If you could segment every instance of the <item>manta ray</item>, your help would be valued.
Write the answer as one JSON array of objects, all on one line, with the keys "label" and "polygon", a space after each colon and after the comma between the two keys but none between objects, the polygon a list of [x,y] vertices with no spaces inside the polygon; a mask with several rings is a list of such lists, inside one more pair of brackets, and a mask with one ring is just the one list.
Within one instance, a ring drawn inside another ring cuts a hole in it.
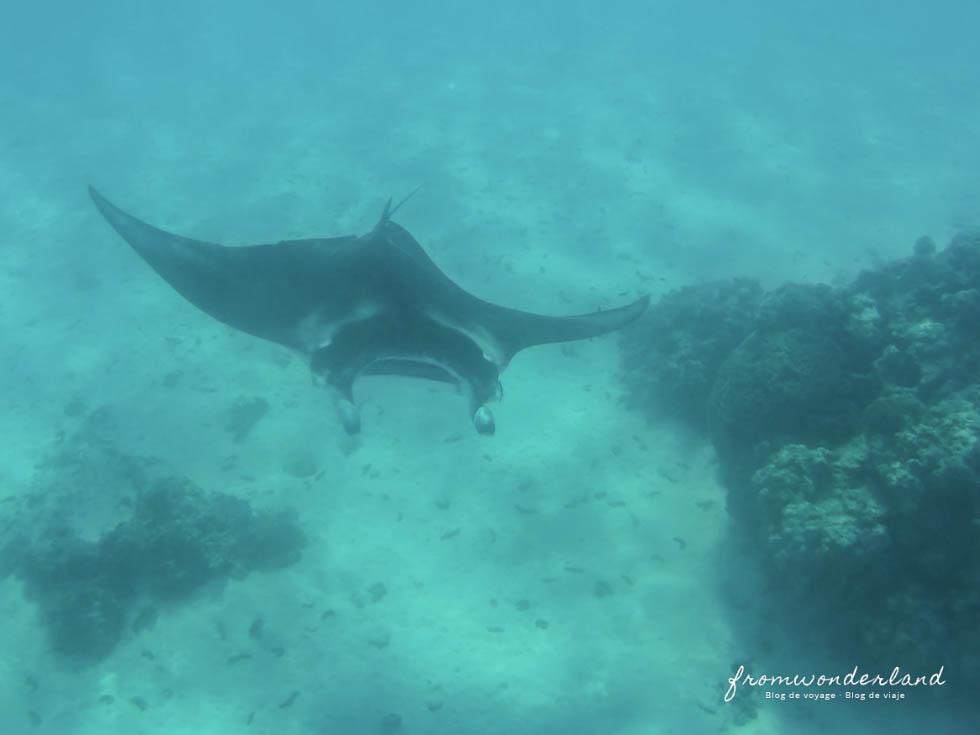
[{"label": "manta ray", "polygon": [[171,234],[127,214],[89,186],[94,203],[112,227],[172,287],[200,310],[233,328],[296,350],[306,358],[316,379],[332,388],[344,429],[349,434],[360,432],[361,422],[352,391],[356,378],[366,375],[397,375],[456,384],[467,398],[471,418],[479,434],[494,434],[496,421],[486,403],[503,397],[499,376],[516,353],[530,346],[590,338],[616,330],[639,317],[649,305],[646,295],[623,307],[572,316],[545,316],[499,306],[472,295],[444,274],[407,230],[391,219],[397,209],[389,200],[374,228],[366,234],[283,241],[272,244],[230,247]]}]

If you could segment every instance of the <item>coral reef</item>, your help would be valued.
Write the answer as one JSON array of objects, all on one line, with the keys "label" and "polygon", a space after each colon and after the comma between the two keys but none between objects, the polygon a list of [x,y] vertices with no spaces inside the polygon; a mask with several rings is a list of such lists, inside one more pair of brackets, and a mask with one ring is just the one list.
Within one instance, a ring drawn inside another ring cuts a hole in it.
[{"label": "coral reef", "polygon": [[717,371],[708,399],[708,424],[710,433],[719,451],[729,455],[750,449],[763,440],[789,441],[828,436],[845,437],[854,431],[861,405],[862,389],[869,380],[856,380],[847,354],[840,345],[826,335],[797,328],[775,331],[755,330],[733,350]]},{"label": "coral reef", "polygon": [[919,239],[911,256],[861,274],[847,287],[787,285],[766,294],[750,280],[710,284],[668,295],[622,338],[622,365],[629,405],[654,417],[675,416],[706,433],[718,452],[729,512],[789,614],[808,633],[819,630],[846,655],[866,661],[935,668],[939,664],[974,682],[980,682],[980,665],[971,654],[980,644],[980,471],[980,234],[963,234],[939,252],[928,238]]},{"label": "coral reef", "polygon": [[[10,512],[19,521],[1,538],[3,574],[12,573],[22,579],[26,597],[35,602],[55,652],[90,662],[107,656],[130,629],[134,634],[153,625],[158,605],[184,600],[205,584],[243,577],[253,571],[275,569],[297,561],[306,540],[291,514],[254,511],[245,500],[219,492],[205,492],[185,479],[162,477],[150,480],[145,463],[84,439],[60,451],[53,460],[54,482]],[[128,513],[128,517],[100,533],[95,541],[83,539],[86,523],[71,509],[77,500],[74,491],[64,490],[70,477],[88,498],[96,487]],[[79,432],[83,438],[97,434],[89,421],[88,431]]]},{"label": "coral reef", "polygon": [[750,279],[736,279],[682,288],[663,297],[656,308],[648,310],[644,318],[627,328],[622,355],[623,368],[630,379],[631,402],[644,406],[654,406],[678,416],[700,427],[704,426],[707,415],[706,401],[720,365],[732,351],[754,328],[763,295],[761,285]]}]

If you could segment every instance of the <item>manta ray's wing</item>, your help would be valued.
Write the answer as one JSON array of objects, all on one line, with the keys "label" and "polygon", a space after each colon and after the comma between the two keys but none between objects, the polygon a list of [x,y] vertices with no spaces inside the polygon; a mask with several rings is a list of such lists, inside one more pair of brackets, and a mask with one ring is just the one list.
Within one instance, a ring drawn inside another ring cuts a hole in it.
[{"label": "manta ray's wing", "polygon": [[[417,270],[417,281],[423,285],[425,298],[431,305],[431,317],[467,334],[499,368],[503,369],[517,352],[531,346],[592,338],[619,329],[639,317],[649,305],[649,296],[644,296],[623,307],[572,316],[547,316],[504,307],[482,300],[466,291],[443,273],[409,232],[383,216],[374,231],[388,245],[411,259]],[[434,308],[441,306],[441,314]]]},{"label": "manta ray's wing", "polygon": [[502,368],[520,350],[537,345],[578,340],[599,336],[619,329],[633,321],[643,314],[649,303],[649,296],[645,295],[628,305],[612,309],[571,316],[548,316],[511,309],[484,302],[482,321],[484,327],[492,337],[493,348],[496,352],[495,360]]},{"label": "manta ray's wing", "polygon": [[[185,298],[204,312],[236,329],[309,353],[325,338],[313,321],[333,317],[342,321],[347,306],[356,302],[356,295],[349,294],[354,286],[342,267],[314,268],[310,264],[333,260],[337,266],[351,259],[357,238],[352,236],[241,247],[229,247],[175,235],[152,226],[124,212],[90,186],[89,192],[97,207],[111,225],[157,273]],[[325,302],[325,294],[333,294],[334,315]]]}]

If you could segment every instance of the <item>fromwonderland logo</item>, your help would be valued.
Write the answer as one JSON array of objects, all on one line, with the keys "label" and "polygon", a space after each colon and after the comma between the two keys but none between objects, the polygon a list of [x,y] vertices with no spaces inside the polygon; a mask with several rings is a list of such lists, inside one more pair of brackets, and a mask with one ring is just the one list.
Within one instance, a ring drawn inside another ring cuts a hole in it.
[{"label": "fromwonderland logo", "polygon": [[[734,675],[728,678],[729,686],[724,697],[724,702],[732,702],[740,685],[751,687],[786,687],[796,690],[817,687],[825,690],[818,692],[814,691],[766,692],[766,699],[795,699],[832,700],[837,698],[861,700],[870,699],[905,699],[905,693],[893,689],[923,686],[942,686],[947,682],[942,678],[944,667],[940,666],[936,672],[925,675],[902,673],[897,665],[887,677],[877,674],[859,674],[859,667],[855,666],[851,671],[843,675],[809,674],[775,675],[762,674],[758,676],[747,674],[744,666],[740,665]],[[871,688],[873,691],[853,691],[849,689],[842,693],[826,690],[830,687],[847,688]],[[887,687],[889,691],[878,691]]]}]

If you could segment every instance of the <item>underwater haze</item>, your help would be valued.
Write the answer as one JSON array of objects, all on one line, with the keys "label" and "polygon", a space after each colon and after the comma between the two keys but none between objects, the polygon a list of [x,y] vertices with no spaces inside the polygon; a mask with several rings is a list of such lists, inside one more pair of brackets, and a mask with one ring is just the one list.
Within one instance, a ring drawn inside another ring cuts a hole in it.
[{"label": "underwater haze", "polygon": [[[624,2],[279,2],[53,2],[8,6],[0,30],[0,302],[3,399],[0,426],[0,730],[4,733],[318,733],[644,735],[675,733],[974,732],[980,602],[973,590],[980,567],[980,87],[980,6],[967,2]],[[371,375],[354,386],[363,430],[350,437],[301,356],[217,322],[185,301],[108,226],[88,196],[89,184],[130,213],[172,233],[231,246],[369,233],[388,202],[418,191],[394,214],[441,270],[471,294],[511,308],[558,316],[607,310],[650,294],[650,311],[622,334],[531,348],[507,365],[495,437],[477,435],[456,390],[437,382]],[[738,676],[846,675],[854,668],[894,680],[876,685],[753,684]]]}]

